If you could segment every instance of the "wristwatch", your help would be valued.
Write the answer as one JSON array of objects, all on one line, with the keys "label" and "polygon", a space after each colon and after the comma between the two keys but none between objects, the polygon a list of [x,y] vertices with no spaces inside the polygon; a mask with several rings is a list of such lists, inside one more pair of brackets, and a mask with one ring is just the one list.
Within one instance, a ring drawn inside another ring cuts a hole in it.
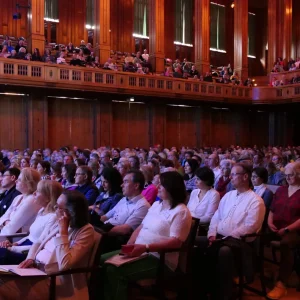
[{"label": "wristwatch", "polygon": [[149,250],[149,245],[148,244],[144,245],[146,246],[146,253],[149,253],[150,249]]},{"label": "wristwatch", "polygon": [[287,234],[291,231],[287,228],[284,228],[284,233]]}]

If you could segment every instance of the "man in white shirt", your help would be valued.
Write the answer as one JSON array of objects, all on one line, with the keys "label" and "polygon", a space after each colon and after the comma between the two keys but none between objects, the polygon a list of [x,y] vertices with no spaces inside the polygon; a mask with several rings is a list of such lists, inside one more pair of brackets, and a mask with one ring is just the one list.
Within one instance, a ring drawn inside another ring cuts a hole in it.
[{"label": "man in white shirt", "polygon": [[242,249],[243,254],[247,256],[245,270],[249,275],[252,266],[251,255],[251,248],[245,243],[241,241],[241,237],[247,234],[257,233],[261,229],[265,214],[265,206],[262,199],[250,189],[251,169],[246,165],[237,163],[232,169],[230,175],[232,184],[236,189],[225,194],[220,203],[218,209],[215,213],[211,221],[207,235],[209,247],[214,248],[214,246],[219,247],[217,257],[217,270],[219,278],[220,292],[218,299],[230,299],[232,292],[232,284],[234,265],[234,248]]},{"label": "man in white shirt", "polygon": [[120,249],[122,244],[126,244],[132,232],[141,224],[149,209],[150,205],[146,199],[140,194],[144,188],[145,180],[143,173],[138,170],[130,170],[125,176],[123,180],[122,189],[124,197],[118,202],[116,206],[105,215],[101,217],[101,221],[105,224],[100,228],[107,233],[108,237],[103,251],[107,252]]},{"label": "man in white shirt", "polygon": [[211,154],[208,158],[208,164],[210,168],[211,168],[214,173],[215,177],[214,187],[216,188],[217,184],[219,180],[222,175],[222,172],[219,165],[219,158],[217,154]]}]

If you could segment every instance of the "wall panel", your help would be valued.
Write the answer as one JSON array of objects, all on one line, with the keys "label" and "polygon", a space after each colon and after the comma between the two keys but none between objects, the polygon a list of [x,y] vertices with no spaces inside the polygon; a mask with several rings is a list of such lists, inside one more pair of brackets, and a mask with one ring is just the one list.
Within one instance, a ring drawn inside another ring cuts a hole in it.
[{"label": "wall panel", "polygon": [[85,101],[66,99],[48,98],[48,127],[49,147],[54,148],[58,148],[64,145],[75,145],[84,148],[94,148],[94,102],[90,101]]}]

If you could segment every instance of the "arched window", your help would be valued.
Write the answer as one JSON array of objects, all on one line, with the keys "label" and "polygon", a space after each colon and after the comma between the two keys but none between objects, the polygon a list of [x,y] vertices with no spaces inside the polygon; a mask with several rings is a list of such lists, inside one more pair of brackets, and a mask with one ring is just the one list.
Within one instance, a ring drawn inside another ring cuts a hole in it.
[{"label": "arched window", "polygon": [[134,3],[134,36],[139,37],[149,37],[149,9],[148,0],[135,0]]},{"label": "arched window", "polygon": [[86,28],[89,29],[94,29],[94,21],[95,23],[94,16],[94,0],[86,0]]},{"label": "arched window", "polygon": [[193,0],[176,0],[176,18],[175,43],[182,44],[186,44],[191,45],[192,43],[192,31],[193,9]]},{"label": "arched window", "polygon": [[57,22],[59,21],[58,12],[58,0],[45,0],[45,9],[44,13],[45,15],[44,17],[46,21],[52,21]]},{"label": "arched window", "polygon": [[226,52],[225,43],[225,6],[212,2],[210,4],[210,49],[214,51]]}]

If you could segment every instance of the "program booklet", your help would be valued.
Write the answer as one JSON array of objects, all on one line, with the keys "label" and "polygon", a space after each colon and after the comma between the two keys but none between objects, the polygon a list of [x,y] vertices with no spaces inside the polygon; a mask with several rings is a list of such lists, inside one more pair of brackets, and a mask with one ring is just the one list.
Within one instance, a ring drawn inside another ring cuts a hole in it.
[{"label": "program booklet", "polygon": [[130,257],[125,255],[121,255],[117,254],[118,255],[113,256],[105,261],[105,263],[111,264],[116,266],[117,267],[121,266],[121,265],[136,261],[144,258],[149,255],[147,254],[149,253],[144,253],[140,256],[136,257]]},{"label": "program booklet", "polygon": [[38,269],[34,268],[19,268],[18,265],[0,265],[0,273],[5,274],[3,273],[9,274],[14,273],[12,274],[16,274],[20,276],[46,276],[48,275],[44,272]]}]

